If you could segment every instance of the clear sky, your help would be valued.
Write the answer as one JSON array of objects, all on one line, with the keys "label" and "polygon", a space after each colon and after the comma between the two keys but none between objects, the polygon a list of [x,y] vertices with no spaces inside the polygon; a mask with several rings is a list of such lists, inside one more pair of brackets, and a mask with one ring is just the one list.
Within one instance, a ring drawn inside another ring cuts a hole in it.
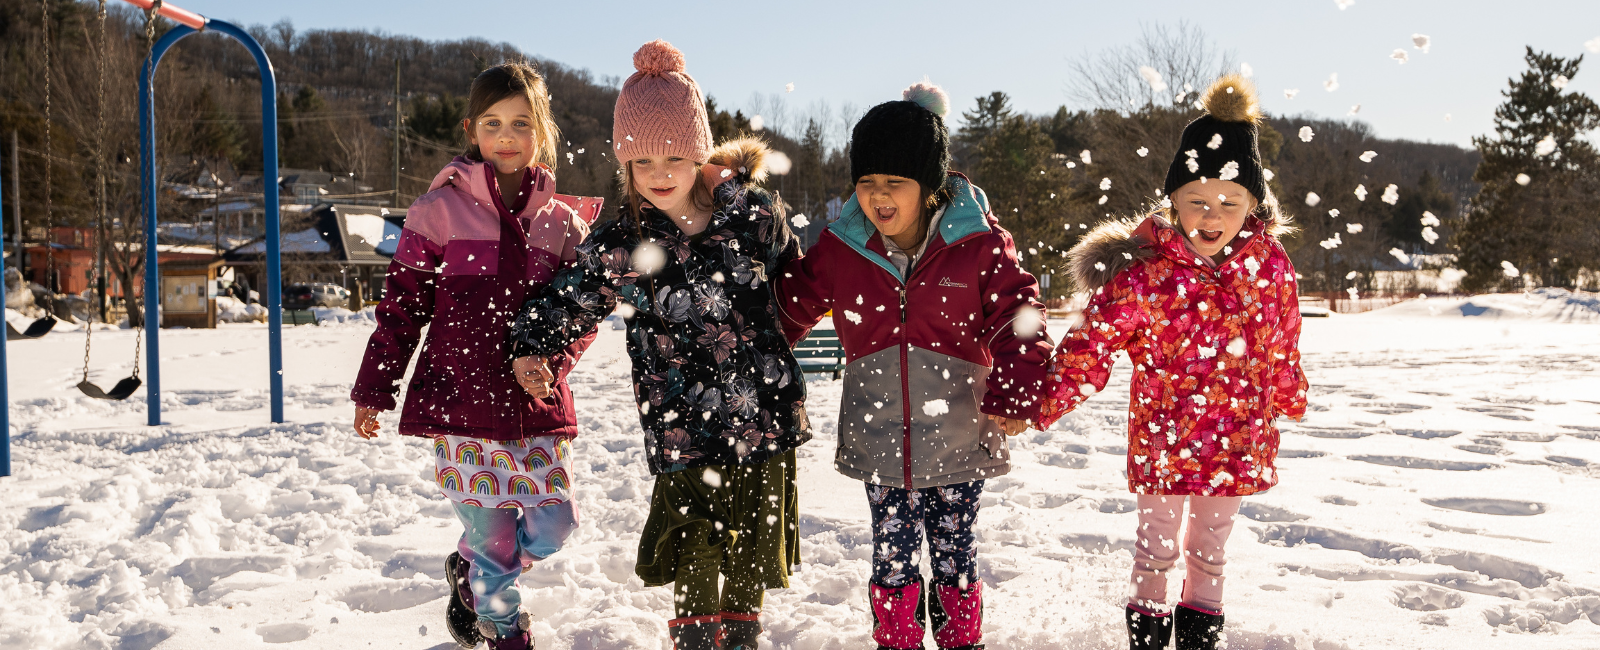
[{"label": "clear sky", "polygon": [[[298,29],[357,28],[436,39],[475,37],[511,43],[532,54],[609,77],[631,74],[631,53],[645,41],[665,37],[685,52],[689,71],[722,106],[747,108],[753,93],[782,93],[792,113],[803,113],[819,98],[836,107],[848,102],[863,108],[898,97],[898,90],[926,76],[948,89],[956,110],[970,109],[976,96],[1005,90],[1023,112],[1046,113],[1071,102],[1067,93],[1071,60],[1135,41],[1144,25],[1188,20],[1239,61],[1251,65],[1269,113],[1342,117],[1360,103],[1359,116],[1382,136],[1461,144],[1491,129],[1492,112],[1508,79],[1523,69],[1524,45],[1568,57],[1586,54],[1585,65],[1568,89],[1600,97],[1600,0],[1357,0],[1342,10],[1334,0],[1139,0],[1079,2],[946,1],[892,2],[817,0],[806,2],[635,2],[631,0],[476,0],[468,4],[412,0],[176,0],[179,6],[244,25],[290,20]],[[1431,36],[1431,50],[1425,54],[1411,46],[1414,32]],[[1388,57],[1397,48],[1411,55],[1403,65]],[[1339,88],[1326,92],[1322,83],[1337,72]],[[1300,89],[1295,99],[1284,98],[1284,89]]]}]

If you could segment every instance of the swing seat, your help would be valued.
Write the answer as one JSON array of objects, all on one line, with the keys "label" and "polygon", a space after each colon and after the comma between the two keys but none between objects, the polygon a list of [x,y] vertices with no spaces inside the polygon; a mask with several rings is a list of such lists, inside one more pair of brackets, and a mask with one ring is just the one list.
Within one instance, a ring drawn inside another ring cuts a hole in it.
[{"label": "swing seat", "polygon": [[35,321],[24,330],[19,332],[8,320],[6,325],[7,335],[7,340],[23,340],[40,338],[52,330],[58,321],[53,316],[46,316]]},{"label": "swing seat", "polygon": [[127,399],[142,385],[142,381],[136,376],[131,376],[120,380],[108,393],[86,379],[77,384],[77,388],[84,394],[92,398],[105,400],[120,401]]}]

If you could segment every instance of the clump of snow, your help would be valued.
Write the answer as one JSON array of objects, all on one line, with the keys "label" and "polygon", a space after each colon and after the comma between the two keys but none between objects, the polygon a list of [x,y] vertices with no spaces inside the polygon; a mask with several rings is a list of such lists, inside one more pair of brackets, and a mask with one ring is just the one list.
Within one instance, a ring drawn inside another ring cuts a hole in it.
[{"label": "clump of snow", "polygon": [[1365,188],[1364,184],[1358,184],[1358,186],[1355,190],[1354,193],[1360,201],[1365,201],[1369,191]]},{"label": "clump of snow", "polygon": [[1508,277],[1515,278],[1521,275],[1519,271],[1513,264],[1508,261],[1502,261],[1501,264],[1503,274]]},{"label": "clump of snow", "polygon": [[1556,151],[1557,145],[1552,135],[1547,135],[1535,144],[1535,154],[1542,157],[1547,156]]},{"label": "clump of snow", "polygon": [[1308,192],[1305,198],[1306,205],[1310,207],[1316,207],[1321,201],[1321,197],[1314,192]]},{"label": "clump of snow", "polygon": [[1525,186],[1530,184],[1531,178],[1528,174],[1524,173],[1518,173],[1515,178],[1515,182],[1520,185]]},{"label": "clump of snow", "polygon": [[1368,150],[1363,153],[1359,156],[1360,160],[1365,163],[1370,163],[1378,155],[1377,152]]},{"label": "clump of snow", "polygon": [[922,405],[922,409],[923,413],[931,417],[935,417],[949,413],[949,406],[947,401],[943,399],[926,400]]},{"label": "clump of snow", "polygon": [[1340,87],[1337,78],[1337,73],[1331,73],[1329,79],[1323,82],[1324,88],[1329,92],[1335,91]]},{"label": "clump of snow", "polygon": [[1390,54],[1390,58],[1395,60],[1402,65],[1406,63],[1409,59],[1409,55],[1406,50],[1397,48]]},{"label": "clump of snow", "polygon": [[1385,203],[1391,205],[1396,205],[1399,199],[1397,184],[1389,184],[1386,187],[1380,199]]},{"label": "clump of snow", "polygon": [[1421,50],[1424,54],[1428,53],[1431,46],[1431,38],[1425,34],[1415,33],[1411,37],[1414,48]]},{"label": "clump of snow", "polygon": [[808,218],[803,214],[796,214],[791,220],[792,225],[796,228],[804,228],[808,226],[810,222]]},{"label": "clump of snow", "polygon": [[1303,142],[1311,142],[1314,136],[1314,133],[1310,125],[1300,127],[1298,134],[1299,139]]},{"label": "clump of snow", "polygon": [[1159,93],[1163,92],[1168,88],[1168,84],[1162,79],[1162,75],[1152,67],[1148,66],[1141,66],[1138,70],[1139,74],[1151,88],[1153,92]]},{"label": "clump of snow", "polygon": [[1551,82],[1552,87],[1559,91],[1564,90],[1570,82],[1570,79],[1564,75],[1557,74],[1553,78]]}]

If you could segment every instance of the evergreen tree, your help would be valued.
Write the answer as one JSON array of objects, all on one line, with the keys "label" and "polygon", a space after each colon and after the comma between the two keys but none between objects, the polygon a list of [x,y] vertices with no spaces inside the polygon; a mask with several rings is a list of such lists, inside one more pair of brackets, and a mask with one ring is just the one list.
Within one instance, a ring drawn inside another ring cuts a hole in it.
[{"label": "evergreen tree", "polygon": [[405,124],[413,136],[442,144],[453,146],[464,146],[465,136],[460,122],[466,117],[468,98],[446,93],[439,96],[417,96],[410,101]]},{"label": "evergreen tree", "polygon": [[1469,273],[1462,286],[1469,290],[1484,290],[1510,284],[1501,264],[1508,261],[1533,282],[1563,287],[1575,287],[1579,270],[1600,268],[1596,229],[1600,227],[1592,215],[1597,156],[1594,146],[1580,137],[1600,126],[1600,106],[1582,93],[1565,92],[1566,81],[1576,76],[1582,57],[1567,59],[1534,51],[1530,46],[1525,57],[1529,68],[1502,93],[1507,100],[1495,110],[1495,134],[1473,138],[1483,158],[1474,179],[1483,184],[1456,238],[1462,269]]}]

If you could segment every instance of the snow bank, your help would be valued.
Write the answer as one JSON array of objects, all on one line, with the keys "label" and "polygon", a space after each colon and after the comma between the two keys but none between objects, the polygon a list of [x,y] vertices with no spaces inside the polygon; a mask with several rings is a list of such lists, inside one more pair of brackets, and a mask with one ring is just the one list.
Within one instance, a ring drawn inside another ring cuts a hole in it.
[{"label": "snow bank", "polygon": [[[368,311],[343,316],[345,326],[285,328],[286,424],[267,424],[266,336],[254,326],[162,331],[164,425],[145,427],[143,394],[125,403],[88,400],[72,389],[83,349],[77,337],[51,337],[11,347],[15,477],[0,480],[0,649],[327,647],[455,648],[444,629],[443,560],[458,540],[460,526],[431,483],[431,451],[423,441],[394,437],[395,413],[383,414],[380,438],[363,442],[350,433],[348,390],[369,334]],[[1246,500],[1228,549],[1228,646],[1231,650],[1403,648],[1543,649],[1600,647],[1600,578],[1592,522],[1600,519],[1600,437],[1593,386],[1600,346],[1592,325],[1502,324],[1482,318],[1409,324],[1383,312],[1305,323],[1312,406],[1305,423],[1284,423],[1279,487]],[[1107,650],[1127,645],[1122,624],[1136,513],[1123,476],[1129,367],[1121,361],[1110,385],[1050,430],[1010,438],[1015,469],[985,485],[976,532],[987,597],[985,643],[993,650]],[[581,433],[574,444],[574,491],[583,521],[566,548],[521,578],[541,649],[667,649],[668,588],[644,588],[631,569],[652,486],[643,458],[622,332],[605,328],[571,377]],[[808,405],[817,439],[800,449],[800,568],[790,588],[769,593],[763,648],[799,650],[869,647],[871,616],[865,604],[873,541],[862,486],[831,469],[842,382],[812,374]],[[95,338],[96,377],[126,374],[137,332],[112,330]],[[1441,330],[1458,342],[1443,348],[1367,344],[1407,333],[1438,340]]]},{"label": "snow bank", "polygon": [[1491,320],[1524,320],[1540,322],[1589,324],[1600,323],[1600,294],[1544,288],[1522,293],[1484,294],[1466,298],[1454,297],[1431,297],[1403,302],[1371,313],[1384,316],[1467,317]]}]

